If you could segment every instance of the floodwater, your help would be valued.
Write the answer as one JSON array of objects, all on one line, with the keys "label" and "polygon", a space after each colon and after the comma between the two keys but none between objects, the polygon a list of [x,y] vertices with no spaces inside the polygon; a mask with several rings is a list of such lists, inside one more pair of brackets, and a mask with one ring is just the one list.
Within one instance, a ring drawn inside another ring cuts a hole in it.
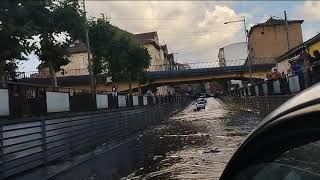
[{"label": "floodwater", "polygon": [[256,126],[260,119],[251,115],[238,112],[233,112],[225,108],[222,102],[213,98],[208,98],[206,109],[199,111],[195,110],[195,105],[193,104],[177,115],[173,117],[167,122],[157,127],[152,134],[152,143],[149,145],[153,146],[153,157],[152,162],[141,167],[137,170],[122,179],[219,179],[220,176],[225,166],[237,148],[241,143],[249,132]]},{"label": "floodwater", "polygon": [[53,179],[136,179],[219,179],[220,176],[227,162],[249,132],[259,123],[260,118],[244,113],[228,110],[220,101],[213,98],[208,98],[206,108],[199,111],[195,110],[195,105],[191,104],[185,109],[171,118],[167,121],[152,127],[140,134],[121,144],[116,146],[92,159],[65,172],[54,177]]}]

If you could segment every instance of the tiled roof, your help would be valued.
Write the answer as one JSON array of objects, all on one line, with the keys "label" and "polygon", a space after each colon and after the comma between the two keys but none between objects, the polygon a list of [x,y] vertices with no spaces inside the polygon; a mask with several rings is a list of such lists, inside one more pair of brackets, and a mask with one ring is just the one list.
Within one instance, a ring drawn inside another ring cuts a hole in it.
[{"label": "tiled roof", "polygon": [[141,40],[153,39],[157,36],[157,32],[149,32],[145,33],[135,34],[136,37]]},{"label": "tiled roof", "polygon": [[157,33],[158,32],[146,32],[148,33],[135,34],[136,39],[141,43],[144,44],[152,44],[158,49],[160,49],[161,48],[159,44],[157,43],[155,38],[158,36]]},{"label": "tiled roof", "polygon": [[[257,25],[259,26],[274,25],[283,25],[285,24],[285,20],[281,19],[275,19],[271,17],[272,18],[270,18],[265,22]],[[288,20],[288,23],[303,23],[303,20]]]},{"label": "tiled roof", "polygon": [[82,42],[77,42],[73,44],[68,48],[68,52],[72,54],[77,53],[79,53],[86,52],[87,48],[86,49],[86,44]]}]

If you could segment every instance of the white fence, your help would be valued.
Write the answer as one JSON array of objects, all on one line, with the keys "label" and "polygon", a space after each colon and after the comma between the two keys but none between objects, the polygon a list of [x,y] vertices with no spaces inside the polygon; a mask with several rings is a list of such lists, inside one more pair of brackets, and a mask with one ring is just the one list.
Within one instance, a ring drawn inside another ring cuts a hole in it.
[{"label": "white fence", "polygon": [[133,96],[133,106],[138,106],[139,104],[139,97],[137,96]]},{"label": "white fence", "polygon": [[289,82],[289,86],[290,90],[291,93],[295,93],[300,92],[300,88],[299,77],[297,76],[292,76],[294,77],[290,77],[288,78]]},{"label": "white fence", "polygon": [[119,95],[118,98],[118,106],[121,107],[126,107],[127,105],[126,100],[126,96],[124,95]]},{"label": "white fence", "polygon": [[10,112],[9,111],[9,94],[8,89],[0,89],[0,101],[1,99],[0,104],[0,116],[8,116]]},{"label": "white fence", "polygon": [[278,80],[274,81],[273,82],[273,89],[274,87],[273,92],[276,94],[280,94],[281,92],[280,85],[280,81]]},{"label": "white fence", "polygon": [[70,111],[69,94],[70,93],[56,92],[46,92],[46,98],[47,108],[47,112],[51,113],[52,112],[61,112]]},{"label": "white fence", "polygon": [[96,97],[97,109],[104,109],[108,108],[108,95],[98,94],[96,94]]},{"label": "white fence", "polygon": [[143,96],[143,105],[148,105],[148,97],[147,96]]}]

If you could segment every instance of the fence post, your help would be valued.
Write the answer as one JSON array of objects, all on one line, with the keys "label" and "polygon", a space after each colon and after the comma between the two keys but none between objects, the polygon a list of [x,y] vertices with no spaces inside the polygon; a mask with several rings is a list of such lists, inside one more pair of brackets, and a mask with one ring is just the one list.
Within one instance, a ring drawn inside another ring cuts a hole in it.
[{"label": "fence post", "polygon": [[[0,165],[0,169],[3,169],[3,126],[1,123],[0,128],[0,139],[1,137],[0,142],[0,147],[1,145],[0,150],[0,163],[1,161]],[[0,172],[0,179],[4,179],[3,174],[3,172]]]},{"label": "fence post", "polygon": [[45,168],[47,168],[48,157],[47,154],[47,149],[46,134],[46,130],[45,119],[41,118],[41,137],[42,137],[41,139],[42,143],[43,157]]},{"label": "fence post", "polygon": [[128,113],[129,112],[125,111],[125,125],[126,131],[124,132],[126,132],[125,136],[126,138],[130,135],[130,131],[128,127]]},{"label": "fence post", "polygon": [[268,115],[270,108],[270,106],[268,96],[266,96],[267,106],[267,108],[268,112],[266,112]]}]

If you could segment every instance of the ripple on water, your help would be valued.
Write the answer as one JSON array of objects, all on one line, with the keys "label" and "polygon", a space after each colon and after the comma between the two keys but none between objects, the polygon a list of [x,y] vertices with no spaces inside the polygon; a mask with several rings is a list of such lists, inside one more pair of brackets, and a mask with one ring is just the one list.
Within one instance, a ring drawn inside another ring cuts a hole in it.
[{"label": "ripple on water", "polygon": [[[152,146],[146,154],[152,154],[151,161],[133,173],[123,179],[219,179],[220,176],[226,164],[232,155],[247,135],[256,125],[260,119],[256,117],[248,117],[241,113],[226,110],[221,102],[209,97],[206,109],[198,111],[193,111],[194,106],[190,106],[172,118],[164,124],[162,124],[145,134],[139,148],[145,150],[146,143],[143,141],[148,141],[147,145]],[[146,155],[142,161],[147,161]]]}]

